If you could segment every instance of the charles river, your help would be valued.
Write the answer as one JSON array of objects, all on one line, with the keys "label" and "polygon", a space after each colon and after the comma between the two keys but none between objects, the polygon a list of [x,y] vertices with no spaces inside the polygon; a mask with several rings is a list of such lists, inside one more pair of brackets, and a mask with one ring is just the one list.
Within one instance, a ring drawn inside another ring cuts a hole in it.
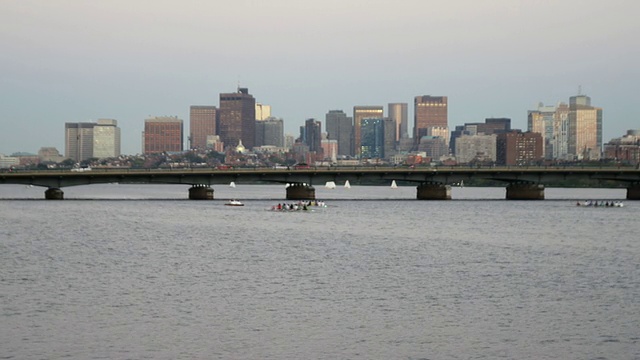
[{"label": "charles river", "polygon": [[[266,210],[285,199],[285,186],[249,185],[215,186],[215,201],[189,201],[186,186],[105,184],[64,188],[64,201],[44,201],[44,188],[0,184],[0,359],[561,359],[640,359],[640,201],[625,201],[622,208],[592,208],[575,206],[577,200],[625,200],[625,189],[546,189],[546,201],[504,201],[505,188],[453,188],[451,201],[417,201],[415,187],[360,187],[328,189],[316,185],[316,197],[329,205],[310,212],[274,212]],[[224,206],[226,199],[239,198],[245,207]]]}]

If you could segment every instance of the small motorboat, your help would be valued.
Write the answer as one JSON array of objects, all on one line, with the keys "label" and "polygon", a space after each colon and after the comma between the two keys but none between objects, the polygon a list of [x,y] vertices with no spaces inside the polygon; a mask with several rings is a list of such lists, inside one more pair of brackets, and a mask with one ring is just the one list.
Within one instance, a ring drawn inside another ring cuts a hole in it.
[{"label": "small motorboat", "polygon": [[225,203],[226,206],[244,206],[244,204],[238,200],[232,199]]}]

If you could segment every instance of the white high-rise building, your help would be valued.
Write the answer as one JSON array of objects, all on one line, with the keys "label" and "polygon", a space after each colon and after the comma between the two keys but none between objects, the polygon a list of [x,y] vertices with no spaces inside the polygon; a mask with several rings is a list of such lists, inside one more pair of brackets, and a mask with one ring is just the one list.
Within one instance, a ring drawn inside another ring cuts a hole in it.
[{"label": "white high-rise building", "polygon": [[255,117],[257,121],[262,121],[266,120],[271,117],[271,107],[272,106],[259,103],[255,103]]},{"label": "white high-rise building", "polygon": [[120,129],[117,125],[117,121],[112,119],[99,119],[93,128],[93,157],[102,159],[103,158],[119,157],[121,153],[121,134]]},{"label": "white high-rise building", "polygon": [[556,107],[556,110],[554,116],[553,125],[552,154],[552,159],[568,160],[569,158],[568,150],[569,124],[569,106],[565,103],[560,102]]},{"label": "white high-rise building", "polygon": [[591,106],[591,98],[585,95],[577,95],[570,98],[568,118],[568,153],[573,156],[575,160],[600,160],[602,149],[602,108]]},{"label": "white high-rise building", "polygon": [[568,160],[568,119],[569,107],[564,103],[560,103],[555,106],[545,106],[540,102],[537,109],[528,111],[528,131],[539,133],[543,136],[543,152],[545,159],[549,160],[554,159]]},{"label": "white high-rise building", "polygon": [[528,131],[532,132],[541,133],[543,140],[543,149],[542,149],[545,159],[552,159],[553,153],[553,143],[552,143],[554,132],[554,122],[556,107],[554,106],[544,106],[543,103],[539,103],[537,109],[528,111]]}]

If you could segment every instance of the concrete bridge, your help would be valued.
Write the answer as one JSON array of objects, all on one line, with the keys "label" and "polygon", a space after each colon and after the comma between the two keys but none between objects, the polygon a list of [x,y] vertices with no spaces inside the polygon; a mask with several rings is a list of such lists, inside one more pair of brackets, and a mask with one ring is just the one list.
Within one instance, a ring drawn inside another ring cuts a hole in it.
[{"label": "concrete bridge", "polygon": [[211,185],[236,183],[241,184],[274,183],[291,184],[286,189],[286,200],[308,200],[315,199],[315,190],[313,185],[323,185],[330,180],[338,184],[348,181],[353,185],[361,182],[390,184],[392,180],[415,183],[417,187],[417,200],[451,200],[451,184],[478,179],[486,179],[504,182],[506,186],[506,198],[516,200],[544,200],[544,184],[553,181],[572,180],[606,180],[616,182],[627,188],[627,200],[640,200],[640,169],[632,168],[600,167],[485,167],[477,168],[456,166],[456,167],[322,167],[303,169],[246,168],[222,170],[209,168],[171,169],[94,169],[87,171],[54,170],[0,172],[0,184],[21,184],[45,187],[45,199],[64,199],[62,188],[70,186],[107,183],[182,184],[190,184],[189,199],[204,200],[214,199],[214,191]]}]

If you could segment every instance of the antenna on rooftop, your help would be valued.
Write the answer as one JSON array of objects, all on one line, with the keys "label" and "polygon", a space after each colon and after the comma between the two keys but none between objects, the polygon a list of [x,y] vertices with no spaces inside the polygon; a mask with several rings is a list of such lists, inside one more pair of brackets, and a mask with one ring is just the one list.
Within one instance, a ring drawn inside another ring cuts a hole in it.
[{"label": "antenna on rooftop", "polygon": [[578,96],[581,96],[582,94],[582,89],[580,84],[578,87]]}]

